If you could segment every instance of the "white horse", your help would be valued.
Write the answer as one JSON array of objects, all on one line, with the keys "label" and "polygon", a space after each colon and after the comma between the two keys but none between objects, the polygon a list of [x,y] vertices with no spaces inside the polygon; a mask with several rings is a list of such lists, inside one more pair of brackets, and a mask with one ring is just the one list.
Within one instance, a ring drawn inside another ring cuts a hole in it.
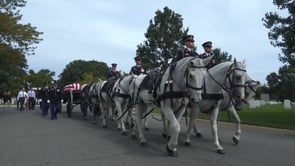
[{"label": "white horse", "polygon": [[130,85],[135,77],[138,77],[134,75],[127,75],[117,80],[114,85],[112,92],[113,93],[112,98],[112,100],[115,105],[116,110],[118,118],[114,119],[118,121],[118,125],[117,129],[120,130],[122,130],[122,134],[125,135],[127,134],[125,126],[124,121],[127,117],[131,115],[130,113],[132,109],[133,106],[131,102],[130,101],[131,95],[130,97],[129,89]]},{"label": "white horse", "polygon": [[166,119],[170,122],[171,126],[171,138],[168,143],[166,148],[169,156],[177,156],[177,151],[178,137],[180,130],[179,120],[182,116],[189,101],[198,103],[197,102],[201,101],[201,96],[202,90],[204,83],[204,79],[207,71],[205,66],[208,64],[212,57],[202,59],[191,57],[187,57],[180,60],[175,64],[169,66],[162,76],[159,82],[155,84],[156,86],[154,93],[149,93],[150,89],[142,88],[141,86],[142,82],[145,82],[146,75],[139,75],[135,80],[133,85],[134,87],[133,91],[129,91],[134,95],[134,102],[138,104],[135,105],[136,123],[132,135],[135,136],[136,128],[138,132],[141,145],[145,145],[146,141],[143,134],[141,121],[142,115],[148,111],[152,107],[160,107],[161,112]]},{"label": "white horse", "polygon": [[[236,128],[234,136],[233,135],[232,139],[235,144],[238,144],[239,142],[241,133],[242,133],[240,124],[241,122],[239,115],[238,115],[236,110],[242,110],[245,105],[245,103],[248,103],[250,99],[251,99],[255,96],[257,87],[258,86],[258,82],[253,80],[248,76],[247,75],[247,80],[245,84],[245,99],[242,101],[235,101],[230,94],[223,90],[224,98],[221,103],[220,106],[219,111],[227,111],[229,116],[233,119],[236,124]],[[202,135],[198,130],[196,126],[196,122],[195,120],[194,127],[194,131],[197,137],[202,137]],[[201,112],[203,111],[202,109]]]},{"label": "white horse", "polygon": [[208,114],[214,139],[214,143],[217,148],[217,153],[224,154],[224,148],[220,144],[218,137],[217,126],[217,119],[221,102],[222,102],[223,98],[222,90],[226,91],[232,98],[237,101],[245,99],[244,86],[247,79],[246,66],[245,62],[241,63],[234,60],[234,62],[224,62],[217,65],[213,67],[208,70],[208,74],[205,79],[205,84],[203,96],[203,99],[199,104],[191,103],[191,111],[188,129],[187,129],[185,142],[186,146],[191,144],[190,136],[193,125],[197,115],[201,111],[208,110]]}]

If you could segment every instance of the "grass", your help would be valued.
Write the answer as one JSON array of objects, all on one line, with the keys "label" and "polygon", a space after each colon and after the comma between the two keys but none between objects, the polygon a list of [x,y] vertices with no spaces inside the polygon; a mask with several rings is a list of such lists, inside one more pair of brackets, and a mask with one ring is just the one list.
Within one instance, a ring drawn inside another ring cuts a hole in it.
[{"label": "grass", "polygon": [[[241,120],[241,123],[244,124],[259,126],[275,128],[284,129],[295,130],[295,109],[294,107],[290,109],[284,109],[282,104],[277,104],[279,105],[267,105],[257,108],[251,109],[248,107],[244,108],[243,110],[238,112],[239,115]],[[218,119],[219,121],[230,122],[231,122],[231,119],[230,121],[226,112],[220,112]],[[208,119],[208,116],[205,114],[199,114],[199,118],[202,119]]]}]

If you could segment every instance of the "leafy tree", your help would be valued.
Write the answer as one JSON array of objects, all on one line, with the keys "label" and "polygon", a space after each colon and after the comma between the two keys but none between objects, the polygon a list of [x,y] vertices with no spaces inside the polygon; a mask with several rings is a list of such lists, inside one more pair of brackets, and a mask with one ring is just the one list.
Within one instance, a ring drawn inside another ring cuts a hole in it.
[{"label": "leafy tree", "polygon": [[47,82],[49,83],[53,81],[53,76],[55,76],[55,72],[52,72],[48,69],[42,69],[36,73],[32,70],[29,70],[26,79],[25,79],[27,83],[28,83],[33,87],[42,87],[46,81]]},{"label": "leafy tree", "polygon": [[35,44],[37,44],[42,40],[38,37],[43,33],[37,31],[36,27],[32,27],[30,23],[26,24],[20,24],[19,22],[23,16],[19,14],[19,8],[24,7],[27,2],[24,0],[0,0],[0,60],[0,90],[10,90],[19,89],[22,85],[23,81],[26,76],[27,63],[25,55],[29,55],[34,54]]},{"label": "leafy tree", "polygon": [[285,16],[281,16],[276,12],[270,12],[266,13],[264,19],[262,17],[263,25],[270,30],[268,34],[268,38],[270,39],[271,43],[274,47],[280,47],[283,54],[279,54],[279,60],[286,64],[286,65],[280,68],[278,74],[274,73],[270,73],[267,77],[268,84],[270,89],[270,93],[278,99],[282,101],[285,97],[294,101],[295,88],[293,88],[295,84],[295,76],[294,78],[295,72],[295,0],[273,0],[273,4],[277,6],[279,10],[287,11]]},{"label": "leafy tree", "polygon": [[164,7],[163,11],[158,10],[154,13],[157,15],[153,18],[155,19],[149,21],[150,24],[144,36],[148,39],[142,44],[138,44],[136,53],[141,57],[143,66],[148,69],[154,68],[163,65],[167,64],[169,60],[176,54],[178,46],[178,41],[188,32],[188,28],[184,29],[182,24],[183,19],[180,14],[176,13],[167,7]]},{"label": "leafy tree", "polygon": [[274,73],[271,73],[271,74],[267,76],[267,79],[269,87],[269,91],[271,95],[271,97],[280,100],[289,99],[294,101],[295,99],[295,93],[294,95],[295,89],[295,74],[294,68],[289,65],[282,66],[279,70],[278,74]]},{"label": "leafy tree", "polygon": [[102,62],[94,61],[96,60],[88,61],[80,60],[77,60],[70,62],[59,76],[60,80],[59,79],[60,85],[65,85],[70,84],[75,82],[82,83],[87,83],[101,79],[101,80],[105,80],[106,78],[107,73],[109,69],[106,63]]},{"label": "leafy tree", "polygon": [[216,64],[227,61],[231,61],[232,59],[232,55],[231,55],[226,52],[221,52],[221,49],[219,48],[215,48],[217,49],[213,49],[212,51],[214,55],[214,57]]},{"label": "leafy tree", "polygon": [[20,54],[25,55],[29,55],[34,54],[34,49],[36,48],[34,45],[39,43],[42,39],[38,37],[43,33],[38,31],[37,32],[36,27],[32,27],[31,23],[25,24],[20,24],[19,22],[23,16],[19,14],[19,12],[18,8],[23,7],[25,6],[26,2],[25,0],[10,0],[8,1],[0,1],[0,44],[8,46],[12,49],[13,49],[17,50]]},{"label": "leafy tree", "polygon": [[271,44],[275,47],[280,47],[282,51],[283,55],[279,55],[279,60],[283,62],[283,63],[287,63],[291,65],[291,66],[295,66],[295,1],[293,0],[273,0],[273,4],[277,6],[279,10],[286,10],[288,11],[288,15],[284,17],[285,16],[281,16],[276,12],[270,12],[266,13],[264,18],[262,19],[264,24],[263,24],[266,28],[270,29],[268,36],[271,42]]}]

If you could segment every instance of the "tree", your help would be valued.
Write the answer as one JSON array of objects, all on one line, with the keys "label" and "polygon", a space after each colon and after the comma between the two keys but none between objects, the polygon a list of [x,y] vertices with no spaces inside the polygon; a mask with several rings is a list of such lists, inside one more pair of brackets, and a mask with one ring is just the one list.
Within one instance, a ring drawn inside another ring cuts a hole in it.
[{"label": "tree", "polygon": [[289,65],[282,66],[279,70],[278,74],[274,73],[274,72],[267,76],[267,79],[269,87],[269,91],[271,95],[272,98],[276,98],[278,100],[282,101],[285,99],[295,100],[295,93],[294,95],[295,89],[295,74],[294,68]]},{"label": "tree", "polygon": [[270,73],[267,77],[268,84],[270,89],[269,88],[270,93],[278,99],[282,100],[286,98],[294,100],[295,88],[293,88],[295,84],[295,76],[294,78],[295,72],[295,0],[273,0],[274,5],[276,5],[279,10],[285,10],[287,14],[285,17],[281,16],[275,12],[270,12],[266,13],[264,18],[262,18],[263,24],[266,28],[270,29],[268,36],[273,46],[281,48],[283,54],[279,54],[279,60],[286,64],[286,65],[280,68],[278,74],[274,73]]},{"label": "tree", "polygon": [[215,48],[217,49],[213,49],[212,51],[214,55],[214,57],[216,64],[227,61],[231,61],[232,59],[232,55],[231,55],[226,52],[221,52],[221,49],[219,48]]},{"label": "tree", "polygon": [[295,1],[293,0],[273,0],[274,5],[275,5],[281,10],[286,10],[288,11],[288,15],[284,17],[275,12],[270,12],[266,13],[264,18],[262,18],[263,22],[263,25],[270,30],[268,34],[268,38],[270,39],[271,43],[274,47],[280,47],[282,51],[283,55],[279,55],[279,60],[283,62],[283,63],[287,63],[294,67],[295,67]]},{"label": "tree", "polygon": [[[59,76],[60,80],[59,79],[60,85],[65,85],[70,84],[75,82],[82,83],[88,83],[92,81],[98,81],[99,79],[104,80],[106,79],[106,76],[109,69],[106,63],[102,62],[94,61],[96,60],[88,61],[80,60],[77,60],[70,62]],[[90,81],[88,82],[85,81]]]},{"label": "tree", "polygon": [[[0,89],[9,90],[19,89],[23,81],[26,76],[27,63],[25,55],[29,55],[34,54],[35,44],[37,44],[42,40],[38,37],[43,33],[37,31],[36,27],[32,27],[30,23],[26,24],[20,24],[19,22],[23,16],[19,14],[18,8],[25,6],[26,2],[25,0],[0,0],[0,60]],[[10,82],[14,80],[16,82]]]},{"label": "tree", "polygon": [[144,36],[148,39],[142,44],[138,44],[136,53],[142,58],[143,66],[147,69],[149,69],[161,66],[167,64],[169,60],[176,54],[178,46],[178,41],[188,32],[188,28],[183,29],[183,22],[182,24],[183,19],[180,14],[176,13],[167,7],[164,7],[163,11],[157,10],[155,13],[156,15],[153,20],[148,21],[150,24]]},{"label": "tree", "polygon": [[28,74],[25,80],[33,87],[42,87],[46,81],[47,82],[49,83],[53,81],[53,76],[55,76],[55,72],[53,72],[48,69],[42,69],[36,73],[32,70],[30,70],[29,69]]},{"label": "tree", "polygon": [[8,46],[12,49],[17,50],[20,54],[25,55],[29,55],[34,54],[34,49],[36,48],[34,45],[39,43],[42,39],[38,37],[42,34],[42,32],[37,32],[36,27],[32,27],[30,23],[26,24],[20,24],[19,22],[23,16],[19,14],[19,12],[18,8],[23,7],[25,6],[26,2],[25,0],[15,0],[3,1],[4,0],[0,1],[0,44],[3,45]]}]

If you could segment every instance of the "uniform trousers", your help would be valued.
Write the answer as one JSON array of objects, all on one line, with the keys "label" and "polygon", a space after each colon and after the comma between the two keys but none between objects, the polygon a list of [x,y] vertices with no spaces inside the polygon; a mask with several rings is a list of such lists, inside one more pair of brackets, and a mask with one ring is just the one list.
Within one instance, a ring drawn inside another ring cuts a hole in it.
[{"label": "uniform trousers", "polygon": [[50,106],[50,104],[46,101],[42,101],[41,108],[42,106],[41,110],[42,108],[42,116],[44,116],[48,115],[48,110]]},{"label": "uniform trousers", "polygon": [[57,102],[59,103],[50,103],[51,116],[51,120],[57,119],[57,114],[61,109],[61,102]]}]

